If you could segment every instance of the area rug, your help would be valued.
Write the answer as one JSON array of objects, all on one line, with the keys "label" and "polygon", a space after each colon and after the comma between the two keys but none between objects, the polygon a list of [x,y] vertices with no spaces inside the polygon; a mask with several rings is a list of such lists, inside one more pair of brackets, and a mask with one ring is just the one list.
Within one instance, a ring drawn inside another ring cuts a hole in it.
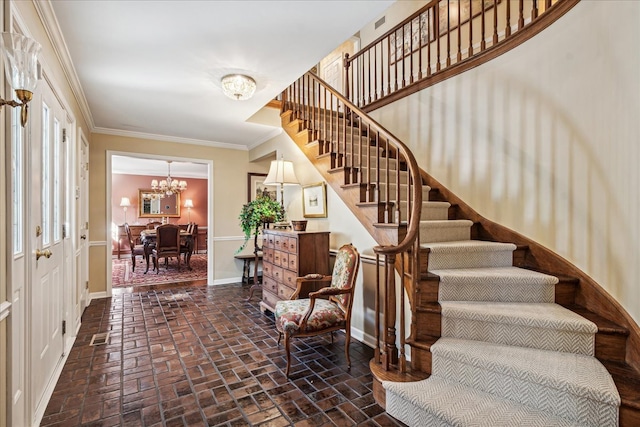
[{"label": "area rug", "polygon": [[190,263],[193,270],[189,270],[183,263],[179,271],[176,269],[177,264],[175,260],[171,261],[168,270],[162,265],[157,275],[151,264],[148,274],[144,274],[146,267],[145,261],[138,257],[135,272],[132,269],[131,260],[129,257],[120,259],[114,258],[112,261],[112,288],[122,287],[152,285],[170,283],[182,283],[198,281],[207,279],[207,254],[193,254]]}]

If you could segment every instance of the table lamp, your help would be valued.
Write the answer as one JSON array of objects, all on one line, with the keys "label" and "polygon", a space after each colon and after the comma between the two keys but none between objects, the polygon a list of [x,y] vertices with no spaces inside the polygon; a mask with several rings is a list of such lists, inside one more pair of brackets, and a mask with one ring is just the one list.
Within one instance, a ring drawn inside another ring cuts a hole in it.
[{"label": "table lamp", "polygon": [[127,212],[127,208],[131,206],[130,199],[127,197],[123,197],[121,198],[120,207],[123,207],[124,213],[124,223],[127,223],[127,218],[126,216]]},{"label": "table lamp", "polygon": [[185,201],[184,208],[185,206],[188,210],[188,221],[190,224],[190,211],[192,207],[194,207],[192,199],[186,199]]},{"label": "table lamp", "polygon": [[281,159],[272,161],[270,167],[268,174],[264,181],[264,185],[280,185],[281,201],[281,205],[284,212],[284,198],[283,189],[284,185],[298,185],[299,183],[294,171],[293,164],[291,161],[284,161],[282,156]]}]

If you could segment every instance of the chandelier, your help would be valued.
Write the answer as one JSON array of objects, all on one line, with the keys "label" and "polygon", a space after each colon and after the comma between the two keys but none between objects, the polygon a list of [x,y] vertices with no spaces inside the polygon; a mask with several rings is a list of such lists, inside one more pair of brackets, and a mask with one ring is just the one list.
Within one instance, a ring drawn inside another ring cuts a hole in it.
[{"label": "chandelier", "polygon": [[168,171],[167,178],[159,181],[154,178],[151,182],[151,187],[154,192],[153,198],[162,198],[176,194],[186,190],[187,186],[187,182],[183,180],[175,180],[171,178],[170,170],[170,166],[173,161],[167,161],[168,165]]},{"label": "chandelier", "polygon": [[223,93],[230,98],[236,100],[246,100],[252,97],[256,89],[256,83],[254,79],[248,76],[240,74],[233,74],[222,77],[221,82]]}]

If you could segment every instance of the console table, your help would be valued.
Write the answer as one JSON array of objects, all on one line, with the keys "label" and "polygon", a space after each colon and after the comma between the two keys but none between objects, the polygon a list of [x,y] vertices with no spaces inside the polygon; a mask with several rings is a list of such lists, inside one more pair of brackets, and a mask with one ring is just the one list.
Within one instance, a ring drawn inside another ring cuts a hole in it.
[{"label": "console table", "polygon": [[[237,255],[233,258],[243,261],[243,270],[242,283],[250,284],[253,280],[253,276],[251,274],[251,263],[255,261],[256,255],[252,254],[247,254],[243,255]],[[262,262],[262,254],[258,253],[258,263]],[[262,278],[262,274],[259,272],[257,276],[259,280]],[[259,265],[254,265],[254,271],[258,266]]]}]

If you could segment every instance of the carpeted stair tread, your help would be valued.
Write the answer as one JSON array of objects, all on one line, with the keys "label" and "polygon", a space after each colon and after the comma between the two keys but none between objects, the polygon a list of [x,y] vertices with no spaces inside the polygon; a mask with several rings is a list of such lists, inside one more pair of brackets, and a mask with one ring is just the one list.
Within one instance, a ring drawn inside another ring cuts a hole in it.
[{"label": "carpeted stair tread", "polygon": [[431,201],[423,200],[421,216],[421,220],[448,220],[448,211],[451,205],[449,202]]},{"label": "carpeted stair tread", "polygon": [[511,243],[504,243],[488,241],[474,240],[465,240],[461,241],[438,242],[430,243],[421,243],[421,248],[428,248],[431,254],[438,253],[457,253],[461,252],[465,253],[482,252],[489,252],[512,251],[516,249],[516,245]]},{"label": "carpeted stair tread", "polygon": [[441,301],[442,315],[446,317],[455,317],[494,323],[506,323],[544,328],[548,328],[596,334],[598,329],[594,323],[557,304],[551,303],[511,303],[464,301]]},{"label": "carpeted stair tread", "polygon": [[459,269],[451,269],[429,270],[439,277],[439,301],[483,301],[506,302],[542,302],[553,303],[555,299],[555,285],[560,281],[556,277],[530,270],[511,266],[509,267],[494,267]]},{"label": "carpeted stair tread", "polygon": [[452,241],[469,240],[471,235],[471,228],[474,222],[467,220],[448,220],[424,220],[420,221],[420,241],[425,243],[434,242],[445,242]]},{"label": "carpeted stair tread", "polygon": [[[504,375],[525,382],[539,384],[555,390],[562,390],[579,397],[615,406],[619,405],[620,398],[612,377],[603,365],[595,357],[569,353],[558,352],[453,338],[442,337],[430,348],[434,360],[443,358],[459,362],[475,370],[484,370],[490,375]],[[451,372],[437,372],[435,365],[433,373],[443,377],[451,374]],[[478,382],[477,376],[465,375],[471,381]]]},{"label": "carpeted stair tread", "polygon": [[475,240],[464,239],[462,240],[434,242],[428,243],[421,243],[421,248],[428,250],[428,269],[432,270],[464,268],[503,267],[512,266],[513,262],[513,252],[516,248],[515,244]]},{"label": "carpeted stair tread", "polygon": [[592,322],[557,304],[549,303],[522,303],[441,301],[441,336],[490,342],[555,351],[582,354],[590,356],[594,355],[597,326]]},{"label": "carpeted stair tread", "polygon": [[386,392],[386,412],[409,426],[432,426],[515,427],[535,427],[578,426],[579,424],[509,400],[499,398],[490,394],[463,385],[459,383],[432,375],[427,380],[403,383],[382,381]]}]

